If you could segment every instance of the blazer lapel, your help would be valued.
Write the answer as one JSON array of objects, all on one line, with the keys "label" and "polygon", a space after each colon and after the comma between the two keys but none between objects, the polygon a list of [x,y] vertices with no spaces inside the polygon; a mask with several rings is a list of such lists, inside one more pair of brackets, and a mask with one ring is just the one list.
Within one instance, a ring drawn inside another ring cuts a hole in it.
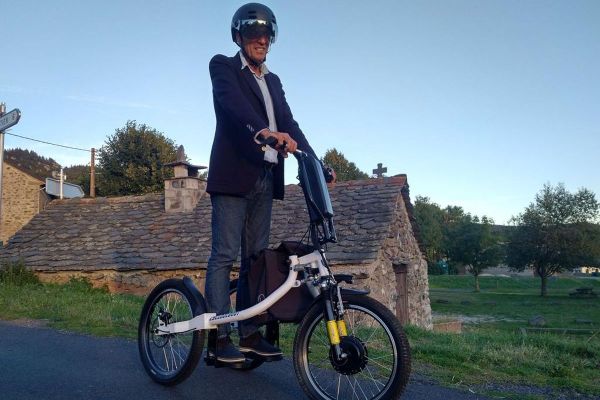
[{"label": "blazer lapel", "polygon": [[250,86],[252,90],[257,97],[261,102],[264,108],[264,99],[257,82],[253,75],[253,74],[247,66],[246,68],[245,68],[241,71],[245,79]]},{"label": "blazer lapel", "polygon": [[235,67],[243,77],[250,87],[253,92],[261,102],[263,109],[264,107],[264,99],[261,92],[259,87],[252,73],[248,67],[242,69],[241,56],[239,52],[233,57]]}]

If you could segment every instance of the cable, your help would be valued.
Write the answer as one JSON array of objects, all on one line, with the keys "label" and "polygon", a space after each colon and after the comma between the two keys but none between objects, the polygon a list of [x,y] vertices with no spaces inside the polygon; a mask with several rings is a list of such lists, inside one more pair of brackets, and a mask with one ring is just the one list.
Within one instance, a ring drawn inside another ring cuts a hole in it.
[{"label": "cable", "polygon": [[92,150],[79,148],[58,144],[48,142],[19,135],[7,132],[5,132],[5,134],[14,136],[25,139],[42,143],[61,147],[66,148],[83,151],[90,152]]}]

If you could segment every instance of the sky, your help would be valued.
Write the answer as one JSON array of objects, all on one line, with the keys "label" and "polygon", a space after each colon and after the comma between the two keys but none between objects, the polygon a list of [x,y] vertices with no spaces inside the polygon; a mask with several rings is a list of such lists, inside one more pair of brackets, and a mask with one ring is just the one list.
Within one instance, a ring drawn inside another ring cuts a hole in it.
[{"label": "sky", "polygon": [[[501,225],[525,209],[545,183],[563,183],[571,192],[585,186],[600,196],[600,37],[600,1],[548,0],[325,1],[273,1],[265,1],[278,18],[279,36],[267,59],[268,68],[280,76],[293,114],[318,156],[335,147],[367,174],[382,163],[390,175],[407,173],[412,198],[425,195],[440,206],[457,205],[476,215],[488,215]],[[107,138],[132,119],[156,129],[184,147],[192,164],[208,164],[215,126],[208,62],[216,54],[234,55],[238,49],[230,37],[230,20],[242,1],[142,0],[81,1],[77,0],[0,0],[0,101],[7,103],[7,110],[21,109],[21,121],[7,132],[82,149],[101,148]],[[90,163],[90,153],[53,146],[6,135],[5,148],[26,148],[66,166]],[[295,183],[296,163],[291,156],[286,163],[286,183]]]}]

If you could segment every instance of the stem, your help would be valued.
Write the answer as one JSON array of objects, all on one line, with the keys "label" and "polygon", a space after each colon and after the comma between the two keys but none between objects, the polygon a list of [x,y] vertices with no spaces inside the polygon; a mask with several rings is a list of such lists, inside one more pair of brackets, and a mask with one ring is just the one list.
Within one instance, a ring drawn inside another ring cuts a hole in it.
[{"label": "stem", "polygon": [[541,277],[542,281],[541,288],[541,296],[544,297],[547,295],[547,278],[545,275]]}]

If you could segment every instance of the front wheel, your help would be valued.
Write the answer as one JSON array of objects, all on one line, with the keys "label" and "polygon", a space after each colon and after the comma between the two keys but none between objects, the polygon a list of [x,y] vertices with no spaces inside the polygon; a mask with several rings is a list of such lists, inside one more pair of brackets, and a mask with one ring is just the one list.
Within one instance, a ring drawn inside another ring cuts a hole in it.
[{"label": "front wheel", "polygon": [[310,399],[314,400],[327,399],[366,399],[370,400],[395,399],[401,395],[407,384],[410,373],[411,362],[409,344],[399,322],[391,312],[380,303],[366,296],[346,295],[343,300],[345,311],[344,320],[347,327],[347,336],[341,338],[340,346],[346,355],[345,359],[339,360],[329,342],[326,323],[323,317],[323,305],[319,301],[311,308],[300,324],[294,342],[294,368],[301,386]]},{"label": "front wheel", "polygon": [[159,335],[159,323],[167,324],[189,320],[202,311],[193,296],[182,281],[178,279],[170,279],[161,283],[150,293],[143,307],[138,328],[138,344],[141,360],[148,374],[155,382],[169,386],[179,383],[188,377],[196,366],[201,355],[204,342],[204,332],[199,330],[167,335]]}]

